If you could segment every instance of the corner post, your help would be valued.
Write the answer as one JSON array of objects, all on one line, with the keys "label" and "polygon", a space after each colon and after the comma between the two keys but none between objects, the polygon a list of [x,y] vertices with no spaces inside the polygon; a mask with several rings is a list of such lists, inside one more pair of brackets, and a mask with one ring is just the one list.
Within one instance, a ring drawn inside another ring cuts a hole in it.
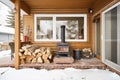
[{"label": "corner post", "polygon": [[19,60],[19,56],[20,42],[20,0],[15,0],[15,10],[16,8],[15,17],[15,40],[14,38],[15,44],[15,58],[14,65],[16,69],[19,69],[19,63],[20,65]]}]

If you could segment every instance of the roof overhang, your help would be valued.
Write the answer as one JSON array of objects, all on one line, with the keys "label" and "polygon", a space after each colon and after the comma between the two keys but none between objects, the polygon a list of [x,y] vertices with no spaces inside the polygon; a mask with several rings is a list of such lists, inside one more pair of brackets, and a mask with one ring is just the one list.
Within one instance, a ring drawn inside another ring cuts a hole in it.
[{"label": "roof overhang", "polygon": [[[87,12],[89,8],[92,8],[96,1],[97,0],[20,0],[21,4],[21,8],[26,12],[29,14],[33,12],[37,13],[35,12],[39,11],[37,12],[43,11],[47,11],[45,10],[49,11],[53,10],[51,11],[56,11],[60,12],[65,10],[69,12],[69,11],[73,11],[74,13],[74,9],[76,11],[77,10],[81,10],[82,12],[82,10]],[[15,0],[10,0],[14,3],[15,3]]]}]

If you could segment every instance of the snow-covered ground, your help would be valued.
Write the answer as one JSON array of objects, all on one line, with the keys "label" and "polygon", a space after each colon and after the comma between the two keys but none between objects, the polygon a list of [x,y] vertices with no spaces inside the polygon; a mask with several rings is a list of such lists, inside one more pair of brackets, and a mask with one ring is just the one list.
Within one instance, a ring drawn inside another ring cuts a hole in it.
[{"label": "snow-covered ground", "polygon": [[93,69],[86,69],[84,70],[71,68],[61,69],[48,70],[44,69],[37,70],[37,69],[30,68],[26,68],[17,70],[13,68],[7,67],[5,68],[0,68],[0,80],[120,80],[120,76],[115,73],[111,72],[107,70]]},{"label": "snow-covered ground", "polygon": [[11,50],[7,50],[3,51],[0,51],[0,58],[6,57],[11,55]]},{"label": "snow-covered ground", "polygon": [[8,50],[4,51],[0,51],[0,66],[3,65],[14,64],[14,59],[11,59],[11,50]]}]

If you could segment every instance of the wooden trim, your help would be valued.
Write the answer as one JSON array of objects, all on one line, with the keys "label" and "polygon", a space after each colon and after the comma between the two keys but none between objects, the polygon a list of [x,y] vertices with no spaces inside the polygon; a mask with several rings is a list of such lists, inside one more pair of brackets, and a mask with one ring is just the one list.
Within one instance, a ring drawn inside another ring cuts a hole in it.
[{"label": "wooden trim", "polygon": [[101,9],[95,13],[93,14],[93,18],[94,17],[102,12],[110,7],[118,2],[120,2],[120,0],[113,0],[113,1]]},{"label": "wooden trim", "polygon": [[[94,43],[93,48],[95,52],[96,46],[96,40],[95,42],[96,38],[96,36],[95,33],[96,35],[95,28],[97,26],[95,26],[98,19],[100,19],[100,27],[99,25],[100,29],[100,39],[101,39],[101,34],[102,36],[101,32],[102,34],[101,30],[102,32],[101,28],[102,26],[101,25],[101,21],[100,14],[99,14],[94,17],[92,17],[92,20],[94,29],[93,33],[94,31],[94,38],[93,36],[94,40],[93,41]],[[100,49],[100,55],[96,55],[96,59],[97,58],[101,60],[101,56],[102,52],[101,50],[102,46],[101,45],[102,43],[101,42],[102,40],[100,40],[100,46],[99,45]]]},{"label": "wooden trim", "polygon": [[[23,1],[20,1],[21,5],[21,8],[28,14],[30,14],[30,10],[31,11],[29,6]],[[10,0],[14,3],[15,3],[16,0]]]},{"label": "wooden trim", "polygon": [[102,12],[100,15],[100,57],[99,55],[101,61],[102,59]]},{"label": "wooden trim", "polygon": [[114,69],[109,66],[107,66],[107,70],[108,69],[113,72],[118,73],[116,74],[120,75],[120,72]]},{"label": "wooden trim", "polygon": [[20,42],[20,0],[15,0],[16,13],[15,14],[15,61],[14,65],[15,63],[15,68],[18,69],[19,69],[19,56]]},{"label": "wooden trim", "polygon": [[21,1],[21,7],[26,13],[30,15],[30,8],[25,2]]},{"label": "wooden trim", "polygon": [[35,13],[39,14],[40,13],[45,14],[43,13],[47,14],[45,13],[50,14],[62,14],[60,13],[65,14],[66,13],[67,14],[71,13],[72,14],[84,13],[88,13],[88,9],[31,9],[31,13],[35,14]]},{"label": "wooden trim", "polygon": [[95,46],[96,48],[95,41],[95,23],[93,23],[94,18],[91,16],[91,24],[92,30],[91,28],[92,32],[92,40],[91,44],[93,51],[94,55],[95,53]]}]

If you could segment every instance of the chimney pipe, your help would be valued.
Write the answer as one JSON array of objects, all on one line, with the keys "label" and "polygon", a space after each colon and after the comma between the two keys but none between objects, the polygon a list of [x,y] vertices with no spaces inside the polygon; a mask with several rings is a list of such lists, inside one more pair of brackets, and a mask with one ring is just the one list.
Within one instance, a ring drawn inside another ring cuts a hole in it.
[{"label": "chimney pipe", "polygon": [[61,25],[61,42],[64,43],[65,43],[65,25]]}]

